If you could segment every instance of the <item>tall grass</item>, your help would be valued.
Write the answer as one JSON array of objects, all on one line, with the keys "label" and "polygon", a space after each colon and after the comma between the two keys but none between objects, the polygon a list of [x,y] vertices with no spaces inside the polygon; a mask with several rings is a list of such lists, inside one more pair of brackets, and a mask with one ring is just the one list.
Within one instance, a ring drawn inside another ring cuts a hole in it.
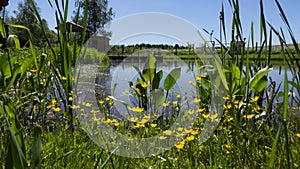
[{"label": "tall grass", "polygon": [[[280,16],[286,27],[282,28],[277,28],[269,23],[265,17],[265,8],[262,0],[260,0],[260,50],[253,52],[254,44],[254,27],[251,23],[248,45],[241,55],[231,54],[222,40],[228,37],[242,41],[244,36],[241,18],[240,4],[238,0],[227,0],[233,10],[231,30],[231,35],[226,35],[224,8],[222,4],[220,35],[220,39],[215,38],[222,47],[220,55],[223,65],[217,65],[219,73],[223,75],[220,80],[226,87],[227,96],[225,97],[224,114],[217,129],[205,143],[199,144],[199,133],[203,128],[204,122],[214,118],[209,115],[209,100],[211,89],[209,77],[200,77],[202,65],[196,62],[195,79],[192,79],[196,87],[199,98],[207,98],[198,103],[203,109],[199,110],[199,117],[191,130],[187,130],[187,137],[171,149],[159,155],[142,159],[132,159],[118,156],[110,152],[101,149],[91,140],[78,123],[78,117],[73,113],[77,106],[72,99],[76,97],[72,90],[74,83],[73,70],[83,46],[84,34],[80,44],[67,40],[68,34],[66,26],[68,10],[70,1],[48,1],[50,6],[56,9],[55,15],[59,31],[57,44],[51,44],[45,33],[46,43],[42,49],[38,49],[33,45],[30,30],[20,25],[9,25],[13,27],[27,30],[30,48],[21,48],[16,36],[8,36],[4,30],[2,21],[0,27],[1,35],[7,38],[7,48],[0,51],[0,94],[0,166],[7,168],[151,168],[294,168],[300,167],[300,118],[294,114],[299,113],[299,101],[297,97],[293,97],[293,91],[300,93],[300,81],[299,64],[300,50],[286,15],[279,2],[275,0]],[[116,119],[105,118],[106,122],[111,125],[120,133],[125,133],[134,138],[152,136],[167,130],[169,124],[165,122],[154,124],[146,123],[137,127],[137,122],[112,121]],[[280,92],[279,87],[268,85],[268,79],[271,68],[273,37],[278,37],[280,44],[282,57],[285,63],[284,90]],[[148,68],[148,73],[155,73],[154,77],[140,72],[142,83],[132,82],[136,87],[142,89],[142,84],[146,83],[147,79],[152,81],[153,90],[157,88],[162,75],[153,66]],[[102,109],[109,115],[109,106],[112,102],[111,98],[103,101]],[[177,79],[170,78],[164,85],[164,90],[170,90]],[[283,33],[283,29],[287,29],[293,47],[288,44]],[[33,11],[40,23],[43,22],[32,0]],[[288,79],[287,70],[292,71],[293,79]],[[139,101],[144,102],[145,97],[141,93]],[[272,95],[267,95],[270,88],[274,91]],[[159,100],[167,101],[168,95]],[[274,102],[280,98],[283,102]],[[142,104],[145,110],[148,104]],[[174,104],[171,110],[176,110]],[[83,26],[86,30],[86,21]]]}]

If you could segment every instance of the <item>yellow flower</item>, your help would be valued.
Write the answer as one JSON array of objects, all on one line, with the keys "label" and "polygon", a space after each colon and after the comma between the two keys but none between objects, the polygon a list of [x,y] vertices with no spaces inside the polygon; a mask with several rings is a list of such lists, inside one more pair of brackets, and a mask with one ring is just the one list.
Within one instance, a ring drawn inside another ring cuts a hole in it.
[{"label": "yellow flower", "polygon": [[182,149],[184,147],[185,143],[185,141],[182,141],[177,144],[175,144],[175,147],[178,149]]},{"label": "yellow flower", "polygon": [[194,115],[194,110],[188,110],[188,112],[187,110],[188,114],[192,115],[193,113]]},{"label": "yellow flower", "polygon": [[201,100],[198,98],[196,98],[192,101],[195,103],[199,103]]},{"label": "yellow flower", "polygon": [[254,117],[256,115],[254,114],[250,114],[248,115],[244,115],[243,118],[245,118],[249,120],[250,119]]},{"label": "yellow flower", "polygon": [[202,116],[205,120],[206,119],[209,117],[209,114],[202,114]]},{"label": "yellow flower", "polygon": [[151,123],[150,126],[154,128],[158,125],[154,123]]},{"label": "yellow flower", "polygon": [[142,85],[143,88],[147,88],[148,87],[148,83],[146,82],[145,81]]},{"label": "yellow flower", "polygon": [[108,118],[106,121],[107,124],[110,124],[114,121]]},{"label": "yellow flower", "polygon": [[127,95],[129,92],[127,89],[121,93],[123,94],[121,95]]},{"label": "yellow flower", "polygon": [[230,144],[224,144],[224,147],[227,149],[231,149],[232,147],[232,145]]},{"label": "yellow flower", "polygon": [[68,79],[64,76],[62,76],[62,80],[66,80]]},{"label": "yellow flower", "polygon": [[172,131],[170,130],[165,130],[163,133],[167,135],[171,135],[172,133]]},{"label": "yellow flower", "polygon": [[115,126],[117,127],[121,124],[119,122],[115,122],[114,125]]},{"label": "yellow flower", "polygon": [[200,133],[199,130],[193,130],[189,132],[191,133],[190,134],[194,135],[198,135]]},{"label": "yellow flower", "polygon": [[219,131],[223,129],[223,127],[222,126],[218,126],[217,130]]},{"label": "yellow flower", "polygon": [[199,108],[198,111],[200,113],[202,113],[205,109],[206,108],[201,108],[203,109]]},{"label": "yellow flower", "polygon": [[91,107],[93,105],[90,103],[86,103],[85,106],[87,107]]},{"label": "yellow flower", "polygon": [[176,129],[180,132],[184,130],[182,129],[184,128],[180,127]]},{"label": "yellow flower", "polygon": [[76,109],[80,107],[81,106],[75,105],[70,105],[68,106],[72,109]]},{"label": "yellow flower", "polygon": [[230,100],[230,97],[228,96],[222,98],[225,100]]},{"label": "yellow flower", "polygon": [[37,71],[37,69],[33,68],[30,70],[32,73],[36,73]]},{"label": "yellow flower", "polygon": [[167,137],[164,136],[160,136],[159,139],[162,140],[166,139]]},{"label": "yellow flower", "polygon": [[178,101],[173,101],[173,105],[177,105],[178,103]]},{"label": "yellow flower", "polygon": [[195,77],[196,81],[200,81],[201,80],[201,76],[197,76]]},{"label": "yellow flower", "polygon": [[51,100],[52,105],[54,105],[58,102],[54,99]]},{"label": "yellow flower", "polygon": [[129,86],[133,89],[136,87],[133,85]]},{"label": "yellow flower", "polygon": [[177,93],[176,98],[180,99],[178,98],[181,98],[181,96],[182,95],[178,94]]},{"label": "yellow flower", "polygon": [[163,107],[167,107],[171,104],[168,102],[167,103],[163,103]]},{"label": "yellow flower", "polygon": [[254,96],[256,97],[252,98],[250,102],[253,102],[251,103],[256,102],[257,102],[259,98],[259,96]]},{"label": "yellow flower", "polygon": [[224,105],[224,109],[231,109],[232,108],[231,104],[227,105]]},{"label": "yellow flower", "polygon": [[99,104],[103,105],[104,103],[104,101],[100,99],[98,102],[99,102]]},{"label": "yellow flower", "polygon": [[140,113],[144,111],[144,110],[143,106],[142,108],[138,107],[132,107],[134,108],[128,107],[128,109],[134,112],[136,112]]},{"label": "yellow flower", "polygon": [[188,136],[187,139],[186,137],[187,141],[191,141],[195,139],[195,136],[194,135],[190,135],[192,136]]},{"label": "yellow flower", "polygon": [[300,133],[296,133],[295,136],[299,138],[300,138]]},{"label": "yellow flower", "polygon": [[99,110],[92,110],[89,112],[94,113],[99,113],[101,111]]},{"label": "yellow flower", "polygon": [[111,99],[108,97],[106,97],[105,100],[108,101]]},{"label": "yellow flower", "polygon": [[61,108],[59,107],[53,107],[52,109],[56,112],[60,112],[61,110]]},{"label": "yellow flower", "polygon": [[41,85],[45,85],[46,83],[46,79],[42,79],[40,82]]},{"label": "yellow flower", "polygon": [[251,110],[256,111],[260,110],[260,107],[257,105]]},{"label": "yellow flower", "polygon": [[216,112],[215,114],[211,114],[210,117],[213,121],[214,120],[218,117],[218,114]]},{"label": "yellow flower", "polygon": [[129,117],[129,121],[134,123],[135,121],[136,123],[138,119],[133,117],[131,117],[130,119]]},{"label": "yellow flower", "polygon": [[69,101],[73,101],[73,97],[69,97],[68,100]]}]

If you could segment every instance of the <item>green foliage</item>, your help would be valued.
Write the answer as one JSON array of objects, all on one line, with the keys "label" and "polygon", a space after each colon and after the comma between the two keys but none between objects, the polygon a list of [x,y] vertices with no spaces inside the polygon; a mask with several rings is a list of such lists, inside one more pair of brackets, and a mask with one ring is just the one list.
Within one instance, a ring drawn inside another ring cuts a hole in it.
[{"label": "green foliage", "polygon": [[91,28],[92,33],[102,33],[104,36],[107,35],[107,31],[106,33],[103,28],[104,28],[105,24],[111,21],[114,16],[114,12],[113,12],[112,8],[108,8],[108,1],[106,0],[80,0],[75,2],[78,7],[79,8],[72,12],[76,15],[72,17],[72,20],[76,23],[80,24],[81,26],[85,22],[84,17],[83,10],[84,12],[86,7],[87,9],[87,27]]}]

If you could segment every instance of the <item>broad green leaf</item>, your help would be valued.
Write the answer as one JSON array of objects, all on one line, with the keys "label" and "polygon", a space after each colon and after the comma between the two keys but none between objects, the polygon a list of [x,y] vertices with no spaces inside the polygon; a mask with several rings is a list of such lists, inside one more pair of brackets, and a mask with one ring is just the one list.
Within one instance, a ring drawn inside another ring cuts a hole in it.
[{"label": "broad green leaf", "polygon": [[269,68],[268,66],[260,70],[250,79],[249,84],[250,90],[251,90],[256,93],[259,85],[261,85],[258,83],[260,83],[262,78],[274,68]]},{"label": "broad green leaf", "polygon": [[159,106],[163,104],[165,99],[164,94],[164,93],[163,89],[156,89],[151,92],[152,100],[155,106],[155,110],[157,110]]},{"label": "broad green leaf", "polygon": [[181,68],[176,68],[172,70],[167,76],[164,82],[164,89],[168,91],[174,86],[176,82],[180,77],[181,72]]},{"label": "broad green leaf", "polygon": [[159,87],[160,82],[163,76],[163,72],[161,69],[160,71],[156,73],[154,77],[151,85],[151,90],[150,88],[151,91],[155,89],[158,89]]},{"label": "broad green leaf", "polygon": [[32,169],[36,169],[40,168],[41,161],[42,157],[41,158],[42,148],[42,144],[41,137],[42,131],[40,127],[36,126],[37,127],[34,127],[32,135],[32,139],[31,154],[31,161],[30,168]]}]

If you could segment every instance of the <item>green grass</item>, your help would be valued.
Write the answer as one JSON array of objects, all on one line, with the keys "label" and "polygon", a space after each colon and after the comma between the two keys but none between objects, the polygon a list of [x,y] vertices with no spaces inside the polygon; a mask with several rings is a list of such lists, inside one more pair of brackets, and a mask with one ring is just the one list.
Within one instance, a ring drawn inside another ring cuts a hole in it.
[{"label": "green grass", "polygon": [[[177,80],[180,70],[174,69],[171,77],[166,78],[163,87],[158,85],[162,75],[154,66],[154,60],[149,61],[149,65],[142,70],[136,69],[140,79],[132,82],[134,90],[126,92],[135,96],[141,102],[141,106],[127,108],[142,114],[139,119],[131,119],[123,121],[93,112],[96,117],[92,119],[97,123],[105,123],[112,126],[117,131],[133,138],[147,137],[162,133],[162,139],[169,137],[168,133],[175,133],[179,135],[181,131],[188,135],[182,140],[178,140],[171,149],[155,156],[144,158],[127,158],[116,155],[96,145],[84,130],[73,110],[79,110],[84,107],[89,107],[89,103],[75,103],[76,91],[72,90],[77,78],[72,74],[72,70],[77,62],[79,53],[84,49],[81,44],[67,41],[66,24],[68,1],[64,1],[62,9],[57,9],[57,22],[60,26],[59,42],[53,46],[49,41],[44,48],[39,49],[30,43],[30,48],[19,48],[17,36],[11,36],[13,43],[0,52],[0,88],[0,168],[129,168],[287,168],[300,168],[300,117],[295,115],[299,111],[293,108],[299,106],[299,100],[291,98],[288,94],[291,86],[294,91],[300,92],[299,56],[300,52],[287,19],[279,3],[275,1],[293,42],[292,46],[284,41],[282,33],[277,32],[275,28],[267,23],[264,17],[264,8],[261,0],[261,23],[262,50],[256,51],[247,50],[237,57],[225,54],[228,49],[224,46],[219,54],[221,61],[216,63],[216,68],[219,78],[212,79],[207,75],[200,76],[204,64],[185,52],[180,53],[183,59],[195,59],[196,65],[194,72],[194,78],[188,83],[196,87],[195,97],[202,100],[195,99],[193,104],[198,104],[200,110],[193,112],[189,110],[179,112],[198,115],[195,124],[190,128],[181,128],[169,129],[170,123],[176,119],[176,115],[168,120],[147,121],[149,117],[141,112],[147,109],[147,94],[152,90],[160,90],[169,91]],[[267,73],[272,70],[265,66],[273,64],[271,60],[280,60],[284,65],[285,73],[283,85],[285,90],[280,91],[267,85],[268,80]],[[223,117],[216,116],[209,109],[212,90],[221,86],[225,88],[224,98],[220,98],[224,103]],[[233,10],[234,23],[230,29],[234,30],[232,37],[242,37],[242,26],[239,20],[239,0],[229,0]],[[102,60],[97,64],[107,66],[107,55],[99,53],[92,49],[87,49],[87,57],[80,60],[82,63]],[[160,98],[156,106],[170,107],[171,112],[175,112],[178,106],[184,106],[184,95],[176,97],[178,102],[168,102],[168,94]],[[205,143],[200,143],[200,135],[205,132],[204,123],[208,120],[220,122],[217,128]],[[109,109],[116,101],[112,96],[107,99],[103,98],[98,104],[106,115],[110,113]],[[269,41],[275,35],[282,43],[278,46],[272,46]],[[9,25],[17,28],[28,30],[28,37],[31,43],[30,30],[20,25]],[[267,98],[265,94],[268,87],[274,90],[274,94]],[[278,103],[276,108],[273,100],[280,97],[282,101]],[[293,76],[290,80],[286,74],[288,69],[292,72]],[[262,112],[266,112],[266,117],[259,116]],[[40,21],[40,14],[33,8]],[[1,35],[6,36],[0,26]],[[268,31],[275,33],[266,35]],[[230,64],[224,64],[230,59]],[[267,104],[261,104],[268,99]]]}]

